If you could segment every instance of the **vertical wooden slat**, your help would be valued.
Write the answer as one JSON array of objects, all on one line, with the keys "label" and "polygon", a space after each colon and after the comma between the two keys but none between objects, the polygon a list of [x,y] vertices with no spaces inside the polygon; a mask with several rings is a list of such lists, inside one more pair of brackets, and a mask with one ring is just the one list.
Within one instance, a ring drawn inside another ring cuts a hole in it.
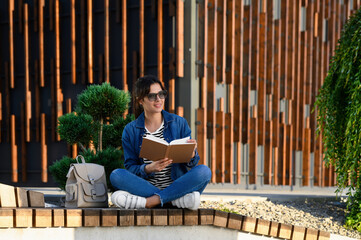
[{"label": "vertical wooden slat", "polygon": [[[60,64],[60,5],[59,0],[55,0],[55,92],[56,100],[55,98],[56,106],[55,104],[56,112],[56,122],[59,117],[63,115],[63,109],[62,105],[63,101],[63,95],[61,89],[61,85]],[[60,141],[60,137],[58,133],[55,135],[57,136],[56,140]]]},{"label": "vertical wooden slat", "polygon": [[294,83],[293,85],[294,69],[294,51],[295,35],[295,31],[299,31],[294,27],[295,23],[295,21],[297,14],[296,16],[294,12],[295,6],[294,8],[295,2],[293,1],[289,1],[287,6],[288,24],[287,26],[288,30],[287,32],[288,36],[287,49],[286,47],[288,59],[287,60],[287,72],[286,76],[287,80],[287,84],[285,97],[288,99],[292,99],[293,95]]},{"label": "vertical wooden slat", "polygon": [[93,13],[93,5],[92,0],[87,0],[87,30],[88,30],[87,34],[88,58],[88,83],[92,84],[94,83],[93,76]]},{"label": "vertical wooden slat", "polygon": [[[163,83],[163,0],[158,0],[158,29],[157,33],[158,37],[157,44],[158,42],[158,52],[157,50],[158,59],[157,57],[158,63],[158,76],[159,80]],[[180,40],[183,41],[183,39]]]},{"label": "vertical wooden slat", "polygon": [[98,57],[98,80],[99,84],[103,83],[104,81],[104,56],[103,54],[99,54]]},{"label": "vertical wooden slat", "polygon": [[[282,32],[281,36],[280,61],[280,93],[279,98],[282,99],[285,103],[287,102],[286,95],[288,85],[287,78],[288,72],[287,63],[289,58],[287,49],[288,47],[288,42],[286,38],[288,37],[288,6],[290,1],[286,0],[286,1],[281,2],[281,32]],[[280,129],[282,133],[280,136],[280,149],[279,153],[280,153],[279,159],[280,163],[279,167],[282,178],[281,176],[282,185],[286,185],[287,173],[288,162],[286,160],[287,151],[286,150],[287,146],[286,137],[287,139],[286,118],[286,111],[282,113],[282,120]]]},{"label": "vertical wooden slat", "polygon": [[121,22],[121,10],[122,12],[121,8],[122,8],[121,0],[117,0],[116,3],[115,12],[116,10],[116,22],[119,23]]},{"label": "vertical wooden slat", "polygon": [[9,72],[10,88],[14,88],[15,87],[14,70],[14,22],[13,18],[14,10],[14,0],[9,0],[9,10],[8,8],[9,14],[9,68],[10,66]]},{"label": "vertical wooden slat", "polygon": [[[109,0],[104,0],[104,81],[108,83],[110,82],[110,70],[109,43],[110,36],[109,29],[109,11],[110,13],[109,4]],[[123,30],[122,33],[124,33]]]},{"label": "vertical wooden slat", "polygon": [[251,8],[251,40],[252,38],[251,45],[251,73],[250,71],[251,77],[251,90],[258,90],[258,86],[259,80],[258,82],[259,68],[258,69],[259,61],[259,49],[258,51],[259,43],[259,24],[258,26],[259,18],[259,1],[252,1]]},{"label": "vertical wooden slat", "polygon": [[217,47],[216,41],[217,27],[216,23],[217,21],[217,15],[215,14],[216,6],[216,0],[209,0],[208,7],[208,37],[207,60],[207,121],[207,136],[210,140],[210,153],[212,176],[212,182],[216,182],[216,176],[215,172],[216,168],[216,164],[215,137],[215,131],[216,113],[215,109],[216,105],[215,103],[216,77],[215,71],[216,57],[215,55]]},{"label": "vertical wooden slat", "polygon": [[[259,7],[259,1],[252,1],[251,8],[251,40],[251,60],[250,85],[250,89],[254,91],[258,95],[259,81],[259,49],[258,51],[259,43]],[[250,175],[250,184],[257,183],[257,179],[258,155],[257,147],[258,143],[258,127],[257,120],[258,122],[257,110],[258,106],[256,101],[253,106],[249,106],[252,108],[252,117],[250,113],[249,119],[251,127],[248,133],[250,134],[249,139],[249,148],[250,154],[249,159],[250,167],[249,171]]]},{"label": "vertical wooden slat", "polygon": [[[250,89],[251,59],[251,44],[252,40],[251,31],[251,10],[249,5],[245,5],[243,11],[243,46],[242,57],[243,61],[242,72],[241,77],[242,75],[242,125],[241,132],[242,140],[240,140],[243,145],[249,143],[250,119],[250,113],[249,115],[250,106],[249,97]],[[241,169],[243,175],[248,176],[247,169]],[[248,159],[247,158],[242,160],[244,161]],[[236,180],[239,182],[241,180]],[[244,184],[248,184],[247,182]]]},{"label": "vertical wooden slat", "polygon": [[310,163],[311,159],[310,158],[311,138],[310,119],[305,115],[305,111],[306,103],[309,107],[311,104],[311,96],[310,89],[312,82],[312,67],[313,69],[312,60],[312,53],[313,43],[312,39],[313,35],[313,3],[309,3],[306,7],[307,18],[306,25],[305,37],[304,41],[305,41],[304,52],[305,56],[304,60],[305,64],[304,63],[305,69],[304,77],[302,80],[302,106],[304,106],[302,118],[305,123],[307,122],[308,127],[304,126],[303,135],[303,148],[302,146],[303,154],[303,167],[305,168],[308,166],[307,172],[303,179],[303,185],[308,186],[310,183],[310,167],[311,167]]},{"label": "vertical wooden slat", "polygon": [[38,18],[38,13],[39,9],[38,5],[39,7],[38,2],[40,0],[34,0],[33,3],[33,7],[34,5],[33,9],[34,13],[33,11],[34,16],[33,14],[34,22],[34,32],[37,32],[38,30],[38,23],[39,25]]},{"label": "vertical wooden slat", "polygon": [[251,35],[250,22],[251,24],[251,10],[249,5],[244,6],[243,29],[243,72],[242,77],[243,77],[242,81],[243,85],[242,98],[242,143],[244,144],[248,143],[249,136],[248,132],[250,128],[249,127],[250,122],[249,121],[249,104],[250,82],[250,76],[251,66],[250,68],[251,63],[250,58],[251,60],[251,44],[250,46],[252,40]]},{"label": "vertical wooden slat", "polygon": [[24,0],[18,0],[18,23],[19,33],[23,33],[23,27],[24,21],[23,16]]},{"label": "vertical wooden slat", "polygon": [[310,184],[310,180],[311,174],[310,176],[311,168],[310,160],[311,146],[311,132],[309,118],[307,118],[306,121],[306,126],[304,130],[304,137],[302,141],[303,141],[303,186],[309,186]]},{"label": "vertical wooden slat", "polygon": [[205,0],[203,6],[202,4],[199,6],[204,8],[204,47],[203,45],[204,51],[204,62],[203,66],[204,68],[203,72],[204,74],[202,78],[201,79],[201,107],[205,109],[207,109],[207,71],[208,65],[207,67],[208,59],[208,46],[209,42],[208,35],[209,30],[208,23],[208,17],[209,13],[208,6],[208,0]]},{"label": "vertical wooden slat", "polygon": [[[234,80],[235,56],[235,35],[237,30],[235,30],[235,23],[236,25],[235,18],[236,14],[235,7],[235,1],[233,0],[226,0],[227,5],[225,10],[226,12],[226,23],[227,21],[226,28],[226,62],[225,71],[226,83],[231,84],[233,84]],[[237,21],[238,25],[240,26],[240,21]],[[236,16],[239,17],[239,15]]]},{"label": "vertical wooden slat", "polygon": [[[257,98],[258,109],[257,107],[258,114],[257,112],[258,122],[258,133],[254,133],[258,135],[258,141],[257,146],[263,146],[264,151],[265,149],[266,115],[266,69],[267,65],[266,60],[266,50],[267,44],[266,46],[267,41],[266,37],[267,21],[267,12],[261,12],[259,16],[259,48],[258,46],[259,52],[259,81]],[[263,179],[262,185],[264,182],[264,177]],[[266,162],[265,158],[263,161]]]},{"label": "vertical wooden slat", "polygon": [[208,165],[207,142],[207,82],[207,71],[208,49],[208,0],[205,0],[199,3],[199,16],[201,23],[203,18],[204,37],[199,40],[204,40],[204,44],[199,47],[204,48],[200,51],[199,55],[203,61],[202,68],[203,66],[202,75],[200,72],[201,80],[200,88],[201,92],[201,100],[200,102],[201,108],[198,109],[197,114],[197,131],[198,151],[201,158],[201,164],[205,164]]},{"label": "vertical wooden slat", "polygon": [[[304,125],[304,111],[305,107],[304,102],[304,88],[305,78],[308,76],[306,75],[307,69],[307,44],[306,46],[307,33],[306,31],[302,31],[301,30],[300,35],[299,55],[300,65],[299,80],[297,84],[297,90],[298,88],[297,95],[298,95],[297,99],[298,113],[300,124],[298,130],[299,138],[300,140],[298,144],[298,149],[304,152],[303,153],[302,155],[303,159],[302,164],[305,165],[308,160],[308,156],[305,156],[304,150],[305,152],[304,130],[305,126]],[[308,180],[306,177],[307,173],[303,170],[303,185],[305,185]],[[300,5],[300,9],[301,8],[306,6]],[[305,170],[305,168],[302,169]]]},{"label": "vertical wooden slat", "polygon": [[240,184],[241,182],[242,152],[241,142],[242,134],[242,86],[243,60],[243,46],[242,42],[243,39],[241,27],[243,18],[243,2],[239,1],[232,1],[230,6],[232,11],[232,32],[231,48],[231,53],[234,52],[234,56],[232,57],[230,65],[231,65],[230,72],[231,70],[230,79],[227,79],[227,81],[230,85],[229,90],[229,103],[230,107],[229,110],[232,114],[234,119],[233,137],[233,141],[236,142],[237,149],[236,160],[237,165],[236,170],[236,175],[237,183]]},{"label": "vertical wooden slat", "polygon": [[[319,31],[318,44],[319,44],[318,59],[319,57],[318,72],[317,85],[321,87],[323,82],[324,72],[325,60],[324,55],[326,50],[325,48],[325,44],[323,43],[322,34],[322,30],[324,26],[324,21],[325,13],[324,8],[325,10],[325,0],[320,0],[319,5],[319,23],[318,27]],[[325,170],[326,172],[325,166],[325,162],[323,161],[322,150],[321,144],[320,146],[319,160],[321,163],[321,186],[324,187],[326,182],[326,177]]]},{"label": "vertical wooden slat", "polygon": [[265,146],[265,124],[266,118],[265,120],[266,110],[266,71],[267,67],[266,56],[267,38],[266,34],[267,26],[267,13],[261,12],[259,18],[259,22],[260,26],[259,33],[259,47],[258,45],[259,53],[259,85],[257,97],[258,97],[257,104],[258,102],[258,126],[259,134],[258,145]]},{"label": "vertical wooden slat", "polygon": [[138,72],[138,53],[137,51],[133,51],[132,56],[132,80],[134,83],[137,79],[139,75]]},{"label": "vertical wooden slat", "polygon": [[[286,80],[287,84],[285,91],[285,97],[289,102],[288,120],[288,124],[292,126],[293,125],[292,118],[292,108],[293,92],[295,85],[294,86],[295,60],[295,50],[294,48],[296,39],[295,36],[295,32],[298,31],[295,27],[295,19],[298,17],[295,13],[295,1],[288,1],[287,10],[288,22],[287,29],[288,27],[287,35],[288,33],[287,40],[287,49],[286,47],[287,54],[286,73],[287,71],[285,82]],[[292,154],[293,150],[293,145],[293,141],[291,137],[288,143],[288,154]],[[288,132],[289,128],[287,131],[290,137],[293,133]],[[292,157],[290,161],[290,166],[292,166]],[[290,176],[291,178],[292,172],[290,169]]]},{"label": "vertical wooden slat", "polygon": [[217,29],[218,31],[216,40],[218,44],[217,52],[216,73],[216,79],[218,83],[223,83],[225,79],[225,42],[226,30],[225,26],[226,20],[226,0],[218,0],[217,3],[217,8],[216,12],[217,16]]},{"label": "vertical wooden slat", "polygon": [[81,80],[82,84],[86,84],[87,72],[87,52],[86,48],[87,42],[87,38],[86,34],[87,30],[86,11],[86,1],[88,0],[80,0],[81,10],[80,18],[81,34]]},{"label": "vertical wooden slat", "polygon": [[204,164],[205,165],[207,164],[207,160],[206,149],[207,149],[206,144],[206,114],[204,108],[198,108],[197,111],[197,147],[198,153],[200,157],[200,164]]},{"label": "vertical wooden slat", "polygon": [[[234,1],[228,6],[231,7],[232,18],[234,23],[234,27],[232,24],[233,31],[230,37],[233,38],[227,43],[231,42],[231,49],[228,48],[228,54],[233,54],[232,59],[228,61],[230,65],[230,69],[228,70],[232,73],[227,75],[227,82],[233,85],[230,85],[230,89],[234,88],[234,97],[230,95],[229,98],[230,112],[234,112],[234,142],[240,142],[241,137],[242,133],[242,113],[241,115],[242,107],[242,59],[242,50],[241,46],[242,40],[241,28],[242,18],[242,2],[238,1]],[[240,158],[239,161],[240,164]]]},{"label": "vertical wooden slat", "polygon": [[249,133],[249,147],[250,151],[249,156],[249,184],[256,184],[257,182],[257,156],[257,144],[258,140],[257,127],[257,119],[253,117],[249,119],[250,124]]},{"label": "vertical wooden slat", "polygon": [[11,115],[10,118],[10,137],[11,155],[11,159],[12,165],[11,163],[12,171],[12,182],[18,182],[18,155],[16,141],[16,119],[15,115]]},{"label": "vertical wooden slat", "polygon": [[30,131],[31,109],[31,101],[30,80],[30,69],[29,63],[30,59],[29,52],[29,32],[28,11],[28,3],[24,4],[24,57],[25,67],[24,65],[25,73],[25,85],[24,83],[25,89],[25,140],[26,142],[30,142]]},{"label": "vertical wooden slat", "polygon": [[174,113],[175,111],[175,79],[176,75],[175,58],[175,49],[174,47],[170,47],[169,50],[169,72],[168,91],[169,91],[168,96],[168,108],[171,113]]},{"label": "vertical wooden slat", "polygon": [[176,66],[177,76],[180,77],[184,77],[184,1],[182,0],[175,0],[177,1],[176,18],[176,34],[177,38],[176,49]]},{"label": "vertical wooden slat", "polygon": [[204,66],[205,60],[204,56],[205,52],[205,47],[204,47],[206,32],[205,27],[206,29],[205,21],[206,23],[205,14],[205,1],[199,1],[198,4],[198,31],[197,41],[198,45],[197,68],[197,74],[198,78],[202,79],[204,76]]},{"label": "vertical wooden slat", "polygon": [[280,117],[279,132],[280,136],[279,141],[279,168],[278,172],[280,176],[279,180],[279,184],[282,185],[286,185],[286,179],[287,167],[286,154],[286,148],[287,144],[286,139],[287,134],[285,120],[286,117],[285,112],[280,112]]},{"label": "vertical wooden slat", "polygon": [[[312,67],[309,77],[310,77],[308,89],[307,88],[308,95],[306,99],[309,103],[310,107],[314,106],[315,100],[315,95],[319,92],[315,92],[315,88],[317,80],[316,78],[317,74],[317,64],[316,60],[318,57],[317,51],[318,47],[317,43],[317,39],[313,33],[315,32],[315,28],[317,28],[318,23],[315,23],[319,20],[315,18],[316,14],[318,10],[317,7],[317,3],[312,3],[312,9],[310,9],[310,14],[312,14],[312,24],[308,33],[309,41],[312,45],[312,49],[310,50],[311,57],[310,55],[309,62]],[[317,116],[317,111],[312,111],[310,114],[310,124],[311,138],[310,153],[314,153],[313,172],[313,185],[318,185],[319,173],[319,164],[317,160],[315,151],[317,143],[316,138],[317,119],[316,114]],[[337,29],[334,33],[336,34]]]},{"label": "vertical wooden slat", "polygon": [[145,32],[144,26],[145,28],[144,16],[145,12],[144,11],[144,0],[140,0],[139,3],[140,4],[139,11],[139,34],[139,75],[140,77],[144,76],[145,72],[144,67],[145,59],[144,54],[145,56],[144,43],[144,30]]},{"label": "vertical wooden slat", "polygon": [[286,0],[281,2],[281,33],[282,31],[281,38],[281,52],[280,73],[280,98],[285,98],[288,85],[287,84],[286,77],[288,73],[287,62],[288,64],[288,50],[287,52],[288,44],[287,38],[289,29],[288,26],[289,21],[288,18],[289,18],[288,7],[290,4],[290,0]]},{"label": "vertical wooden slat", "polygon": [[10,117],[10,79],[9,66],[9,62],[5,62],[5,89],[4,94],[5,92],[5,116],[6,114],[5,124],[6,142],[8,142],[8,144],[11,140],[10,139]]},{"label": "vertical wooden slat", "polygon": [[128,91],[127,76],[127,0],[122,0],[122,66],[123,74],[123,89],[124,91]]},{"label": "vertical wooden slat", "polygon": [[50,31],[53,31],[54,29],[54,1],[56,0],[49,0],[49,27]]},{"label": "vertical wooden slat", "polygon": [[76,17],[75,0],[71,0],[70,12],[71,16],[71,80],[72,84],[76,84]]},{"label": "vertical wooden slat", "polygon": [[184,108],[182,106],[178,106],[177,109],[177,115],[181,116],[179,117],[184,117]]},{"label": "vertical wooden slat", "polygon": [[281,19],[274,20],[274,39],[275,43],[274,44],[274,70],[273,89],[272,112],[273,137],[274,157],[274,185],[280,185],[280,179],[282,171],[280,171],[280,167],[282,170],[282,165],[280,164],[279,149],[279,143],[280,139],[279,136],[280,132],[279,117],[279,111],[280,107],[279,103],[280,97],[280,61],[281,53],[280,55],[281,49]]},{"label": "vertical wooden slat", "polygon": [[299,134],[300,123],[301,121],[299,117],[299,107],[300,107],[298,102],[299,96],[298,92],[299,88],[300,74],[300,60],[299,56],[300,40],[301,40],[300,35],[300,17],[296,17],[300,15],[300,2],[298,3],[294,3],[294,8],[293,12],[295,17],[294,16],[294,30],[295,28],[294,37],[294,48],[293,61],[295,65],[294,69],[292,73],[293,82],[292,101],[292,114],[293,134],[292,145],[294,151],[300,151],[299,144],[300,141]]},{"label": "vertical wooden slat", "polygon": [[[77,144],[72,144],[74,145],[68,146],[68,152],[70,156],[70,158],[71,156],[74,160],[78,154]],[[72,107],[71,98],[67,98],[69,99],[66,99],[66,113],[71,113],[72,111]]]},{"label": "vertical wooden slat", "polygon": [[265,158],[264,167],[264,172],[265,176],[264,181],[265,184],[272,184],[272,174],[273,170],[272,165],[273,146],[272,137],[272,120],[271,122],[272,116],[271,112],[272,106],[272,97],[271,93],[273,92],[272,81],[273,83],[273,59],[274,61],[273,54],[274,35],[273,26],[274,28],[273,21],[273,4],[267,4],[267,31],[266,35],[267,40],[266,47],[266,61],[267,63],[265,84],[266,83],[265,97],[268,103],[265,107],[268,109],[268,115],[265,116],[266,123],[265,124],[265,139],[264,160]]},{"label": "vertical wooden slat", "polygon": [[21,150],[21,165],[22,181],[25,182],[27,181],[27,161],[26,157],[27,153],[26,138],[26,133],[25,118],[26,114],[25,103],[23,102],[21,102],[20,118],[20,126],[21,124],[20,130]]},{"label": "vertical wooden slat", "polygon": [[51,101],[52,105],[51,110],[51,137],[52,141],[56,141],[56,129],[57,125],[56,124],[57,120],[56,107],[57,102],[56,91],[55,72],[55,62],[53,58],[51,58],[50,63],[50,75],[51,88],[50,86],[51,92]]},{"label": "vertical wooden slat", "polygon": [[46,117],[45,113],[42,113],[41,116],[41,142],[40,140],[41,148],[41,176],[42,182],[48,182],[47,163],[48,159],[47,158],[47,153],[46,134]]},{"label": "vertical wooden slat", "polygon": [[38,19],[39,25],[39,32],[38,30],[39,38],[39,67],[37,71],[39,72],[40,83],[40,87],[44,87],[45,85],[45,81],[44,62],[44,12],[45,0],[38,0],[38,5],[39,3],[38,10],[39,11],[38,13],[39,21]]},{"label": "vertical wooden slat", "polygon": [[225,181],[225,124],[224,103],[224,99],[220,97],[219,102],[219,111],[216,112],[216,168],[217,166],[216,175],[216,179],[217,183],[224,183]]},{"label": "vertical wooden slat", "polygon": [[[241,94],[240,70],[238,73],[237,83],[235,80],[235,40],[236,32],[237,30],[240,37],[240,20],[237,23],[238,29],[236,30],[236,4],[234,0],[224,0],[224,6],[226,14],[223,19],[228,23],[224,27],[226,31],[225,47],[224,52],[225,50],[224,75],[228,90],[228,107],[225,119],[225,133],[226,137],[225,142],[225,157],[226,161],[225,172],[225,182],[233,183],[234,179],[233,175],[234,171],[234,147],[233,145],[235,132],[240,140],[239,132],[240,134],[240,116],[237,115],[238,121],[235,125],[235,110],[237,107],[239,114],[241,110],[240,97],[235,99],[235,92]],[[241,158],[241,154],[237,154],[236,160],[237,164],[237,169],[240,164]],[[240,175],[240,170],[235,172],[237,172],[237,176]],[[240,19],[240,13],[238,13],[237,16]],[[240,56],[240,50],[236,53]],[[238,100],[238,104],[235,106],[236,100]],[[237,64],[240,68],[240,63]],[[238,9],[242,9],[239,6]],[[242,44],[238,44],[239,47]]]},{"label": "vertical wooden slat", "polygon": [[234,152],[233,139],[233,129],[234,127],[233,116],[232,112],[229,112],[225,114],[225,171],[224,169],[225,175],[225,182],[233,183],[234,182],[233,178],[234,166],[233,156]]},{"label": "vertical wooden slat", "polygon": [[293,136],[293,125],[287,125],[286,128],[287,133],[286,137],[287,147],[287,151],[286,160],[288,163],[289,174],[288,183],[290,186],[294,185],[294,169],[295,165],[293,163],[293,156],[292,145],[293,141],[291,141],[291,140]]}]

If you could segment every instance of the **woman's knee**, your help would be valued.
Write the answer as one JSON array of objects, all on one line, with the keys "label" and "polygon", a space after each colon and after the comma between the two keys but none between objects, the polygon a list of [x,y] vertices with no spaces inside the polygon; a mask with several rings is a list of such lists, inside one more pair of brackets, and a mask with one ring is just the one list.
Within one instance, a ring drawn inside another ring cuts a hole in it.
[{"label": "woman's knee", "polygon": [[199,173],[199,177],[200,177],[205,180],[208,181],[212,180],[211,179],[212,174],[210,168],[208,166],[204,165],[199,165],[197,166]]},{"label": "woman's knee", "polygon": [[126,176],[127,170],[125,169],[116,169],[112,171],[109,177],[111,184],[116,187],[117,185],[122,184],[125,174]]}]

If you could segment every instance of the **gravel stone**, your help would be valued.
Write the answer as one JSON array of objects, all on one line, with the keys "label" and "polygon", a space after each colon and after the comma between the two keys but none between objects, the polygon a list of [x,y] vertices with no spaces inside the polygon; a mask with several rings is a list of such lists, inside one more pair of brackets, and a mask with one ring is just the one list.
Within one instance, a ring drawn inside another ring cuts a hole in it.
[{"label": "gravel stone", "polygon": [[201,208],[208,208],[215,209],[237,213],[241,215],[257,218],[293,225],[322,230],[335,234],[357,239],[361,239],[361,234],[354,230],[344,228],[346,209],[346,203],[322,200],[313,200],[281,202],[264,201],[256,202],[234,200],[236,201],[202,201],[200,207]]}]

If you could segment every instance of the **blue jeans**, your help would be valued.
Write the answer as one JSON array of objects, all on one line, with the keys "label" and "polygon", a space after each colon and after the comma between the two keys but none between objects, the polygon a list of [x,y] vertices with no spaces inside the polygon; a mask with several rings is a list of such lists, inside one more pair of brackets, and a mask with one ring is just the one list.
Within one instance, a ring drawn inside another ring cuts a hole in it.
[{"label": "blue jeans", "polygon": [[165,189],[161,190],[156,187],[150,183],[146,180],[132,173],[125,169],[117,169],[112,172],[110,178],[111,183],[116,189],[123,190],[135,195],[147,198],[157,194],[160,198],[161,204],[167,203],[183,196],[194,191],[202,193],[207,185],[211,178],[211,171],[207,166],[203,165],[199,165],[194,167],[184,175],[173,181],[173,183]]}]

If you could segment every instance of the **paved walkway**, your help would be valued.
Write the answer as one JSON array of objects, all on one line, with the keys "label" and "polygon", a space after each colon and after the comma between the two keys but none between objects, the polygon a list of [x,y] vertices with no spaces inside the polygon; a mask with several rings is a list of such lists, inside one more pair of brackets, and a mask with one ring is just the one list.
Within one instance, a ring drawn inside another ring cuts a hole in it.
[{"label": "paved walkway", "polygon": [[[328,187],[324,188],[316,187],[307,187],[297,188],[286,186],[276,186],[278,187],[270,186],[253,187],[247,189],[241,186],[233,184],[209,184],[202,195],[202,200],[210,200],[214,201],[221,200],[225,201],[238,200],[261,201],[267,200],[274,201],[293,201],[309,199],[323,199],[327,198],[336,199],[336,187]],[[343,198],[346,198],[345,192],[339,196]]]},{"label": "paved walkway", "polygon": [[[327,198],[336,199],[336,187],[328,187],[324,188],[316,187],[312,187],[292,188],[288,186],[278,186],[276,187],[272,186],[252,187],[247,189],[239,185],[231,184],[209,184],[201,196],[201,200],[216,201],[229,201],[233,200],[246,201],[263,201],[267,200],[274,201],[295,201],[299,200],[303,201],[306,199],[319,199],[321,200]],[[64,191],[54,187],[55,188],[26,188],[44,193],[46,199],[51,199],[52,201],[55,199],[65,195]],[[344,192],[340,197],[343,198],[347,197]]]}]

